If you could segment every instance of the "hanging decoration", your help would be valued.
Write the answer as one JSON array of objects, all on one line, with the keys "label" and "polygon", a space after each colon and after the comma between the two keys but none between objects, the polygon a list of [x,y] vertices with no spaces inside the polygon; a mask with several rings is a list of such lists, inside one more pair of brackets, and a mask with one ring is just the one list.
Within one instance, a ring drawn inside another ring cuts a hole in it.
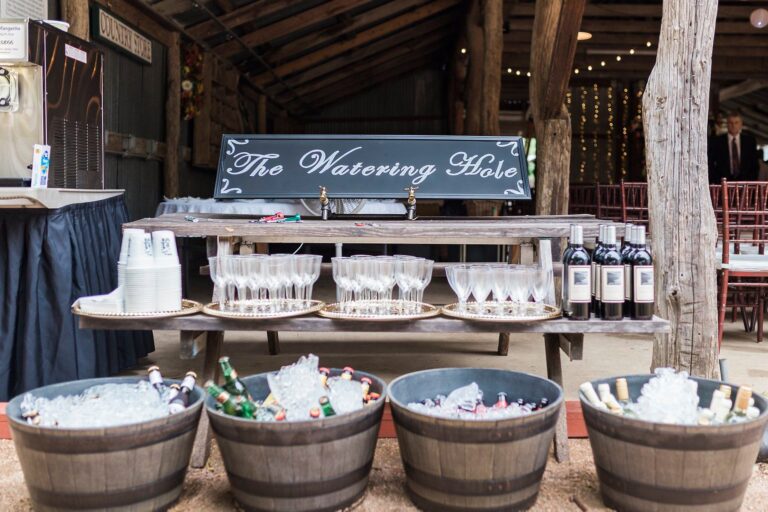
[{"label": "hanging decoration", "polygon": [[203,101],[203,97],[206,92],[203,83],[203,54],[199,46],[192,43],[184,46],[183,51],[183,62],[181,76],[181,110],[185,121],[191,120],[199,115]]},{"label": "hanging decoration", "polygon": [[615,140],[613,105],[613,86],[610,84],[607,88],[607,113],[608,129],[606,149],[606,169],[608,170],[609,182],[611,185],[614,181],[614,170],[613,147]]},{"label": "hanging decoration", "polygon": [[598,162],[599,146],[598,136],[599,130],[599,117],[600,113],[599,102],[599,87],[597,83],[593,83],[592,89],[593,93],[593,151],[592,158],[594,177],[594,183],[600,183],[600,174]]},{"label": "hanging decoration", "polygon": [[623,87],[622,108],[622,114],[621,121],[622,131],[621,148],[620,163],[622,179],[626,179],[628,171],[628,132],[629,110],[629,90],[626,86]]},{"label": "hanging decoration", "polygon": [[579,121],[579,131],[580,155],[579,172],[580,182],[584,182],[586,163],[586,150],[587,152],[585,135],[586,119],[586,108],[587,90],[583,85],[580,89],[580,97],[581,109]]}]

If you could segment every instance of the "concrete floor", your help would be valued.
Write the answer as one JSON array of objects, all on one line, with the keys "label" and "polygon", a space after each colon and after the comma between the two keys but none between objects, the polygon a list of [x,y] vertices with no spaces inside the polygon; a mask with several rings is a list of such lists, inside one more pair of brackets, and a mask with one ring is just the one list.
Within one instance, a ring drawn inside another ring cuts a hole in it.
[{"label": "concrete floor", "polygon": [[[350,366],[373,373],[388,381],[403,374],[424,369],[444,367],[480,367],[509,369],[546,376],[543,339],[541,335],[511,334],[509,356],[503,357],[496,354],[498,335],[490,334],[326,333],[280,333],[280,355],[268,355],[265,332],[227,332],[222,353],[228,355],[241,376],[274,370],[310,352],[318,355],[322,365],[332,367]],[[582,361],[569,361],[564,354],[562,360],[566,398],[572,400],[577,398],[578,385],[584,381],[608,376],[647,373],[650,368],[653,340],[652,335],[610,335],[590,334],[585,336],[584,357]],[[721,356],[727,360],[729,381],[741,385],[751,385],[756,392],[768,392],[768,341],[757,345],[754,333],[745,333],[740,321],[727,324]],[[156,351],[143,360],[138,368],[127,370],[124,374],[142,374],[151,365],[158,364],[168,378],[181,378],[187,370],[202,371],[203,354],[192,360],[180,360],[178,356],[178,332],[155,331]],[[453,302],[452,294],[444,279],[434,279],[424,300],[437,304]],[[194,300],[205,301],[211,297],[208,282],[197,278],[192,286]],[[333,288],[325,281],[314,295],[321,300],[333,301]]]}]

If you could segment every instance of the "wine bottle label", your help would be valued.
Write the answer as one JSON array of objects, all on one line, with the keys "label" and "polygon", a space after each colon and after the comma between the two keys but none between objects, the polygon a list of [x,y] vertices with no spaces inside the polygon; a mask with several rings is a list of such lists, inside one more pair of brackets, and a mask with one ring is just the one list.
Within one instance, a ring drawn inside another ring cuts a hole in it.
[{"label": "wine bottle label", "polygon": [[594,261],[592,261],[591,264],[591,295],[594,296],[596,295],[596,265]]},{"label": "wine bottle label", "polygon": [[595,267],[593,273],[595,284],[595,296],[596,300],[600,301],[601,299],[602,286],[601,283],[601,265],[595,263]]},{"label": "wine bottle label", "polygon": [[600,300],[604,303],[623,303],[625,299],[624,296],[624,267],[620,265],[612,266],[602,266],[601,271],[601,288]]},{"label": "wine bottle label", "polygon": [[625,300],[631,300],[632,296],[631,275],[632,275],[631,271],[632,267],[628,264],[624,264],[624,273],[625,295]]},{"label": "wine bottle label", "polygon": [[654,273],[652,265],[646,266],[640,266],[638,265],[634,267],[634,284],[633,289],[634,302],[639,303],[654,303]]},{"label": "wine bottle label", "polygon": [[568,267],[568,295],[570,303],[591,303],[591,265],[572,265]]}]

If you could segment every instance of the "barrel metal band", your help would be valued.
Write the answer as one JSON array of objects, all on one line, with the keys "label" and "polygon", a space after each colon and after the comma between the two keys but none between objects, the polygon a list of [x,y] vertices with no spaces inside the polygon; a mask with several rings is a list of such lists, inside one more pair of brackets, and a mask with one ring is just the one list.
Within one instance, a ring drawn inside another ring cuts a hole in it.
[{"label": "barrel metal band", "polygon": [[184,435],[196,429],[199,415],[193,414],[184,419],[179,423],[162,425],[147,431],[97,436],[64,437],[60,436],[35,435],[16,429],[13,433],[14,440],[29,449],[48,453],[67,454],[80,454],[103,453],[131,450],[165,442]]},{"label": "barrel metal band", "polygon": [[525,499],[515,503],[508,503],[502,506],[496,507],[489,507],[479,506],[475,508],[463,507],[458,507],[436,502],[425,498],[416,493],[407,483],[406,490],[409,497],[418,508],[427,512],[466,512],[470,510],[485,512],[507,512],[513,510],[525,510],[531,508],[536,502],[538,495],[538,491],[531,496]]},{"label": "barrel metal band", "polygon": [[261,428],[241,428],[240,422],[230,421],[225,417],[211,417],[211,425],[216,435],[233,442],[238,443],[257,445],[282,446],[290,446],[314,444],[336,441],[366,431],[379,424],[383,413],[383,407],[379,405],[379,410],[365,416],[356,421],[328,427],[318,428],[310,428],[294,431],[285,431],[275,430],[269,427]]},{"label": "barrel metal band", "polygon": [[[366,489],[364,488],[352,497],[327,507],[317,508],[313,508],[311,512],[335,512],[339,510],[343,510],[349,507],[356,508],[356,503],[365,496]],[[247,512],[274,512],[274,508],[262,508],[249,505],[238,500],[238,505]]]},{"label": "barrel metal band", "polygon": [[558,411],[536,422],[520,426],[513,426],[505,428],[467,428],[463,426],[451,426],[446,423],[426,423],[416,417],[400,412],[393,406],[392,412],[397,428],[402,428],[415,434],[443,441],[459,443],[495,443],[516,441],[536,436],[554,428],[557,422]]},{"label": "barrel metal band", "polygon": [[646,501],[677,505],[710,505],[729,501],[742,495],[746,490],[749,479],[726,487],[699,489],[673,488],[661,487],[640,482],[628,480],[596,465],[598,476],[601,484],[621,493]]},{"label": "barrel metal band", "polygon": [[[732,435],[712,432],[708,433],[688,433],[672,434],[652,430],[652,426],[636,425],[631,422],[622,420],[618,417],[603,418],[606,413],[597,413],[584,406],[584,416],[587,426],[606,436],[640,446],[684,451],[689,450],[724,450],[744,447],[762,438],[765,427],[760,421],[746,427],[743,431],[733,433]],[[613,420],[621,421],[615,425]]]},{"label": "barrel metal band", "polygon": [[449,478],[428,473],[416,468],[404,460],[404,465],[407,476],[418,484],[446,493],[465,496],[481,496],[507,494],[518,491],[535,484],[539,483],[545,470],[545,466],[523,475],[508,479],[488,480],[469,480]]},{"label": "barrel metal band", "polygon": [[101,491],[97,493],[65,493],[47,490],[28,485],[28,490],[33,501],[51,507],[76,510],[91,509],[104,509],[131,505],[148,501],[169,492],[182,485],[187,468],[185,464],[181,469],[167,476],[149,483],[128,488],[109,491]]},{"label": "barrel metal band", "polygon": [[364,465],[352,471],[334,479],[323,481],[293,482],[285,483],[253,480],[227,471],[230,484],[235,488],[246,494],[263,497],[278,498],[304,498],[327,494],[342,490],[354,484],[367,477],[372,467],[373,458]]}]

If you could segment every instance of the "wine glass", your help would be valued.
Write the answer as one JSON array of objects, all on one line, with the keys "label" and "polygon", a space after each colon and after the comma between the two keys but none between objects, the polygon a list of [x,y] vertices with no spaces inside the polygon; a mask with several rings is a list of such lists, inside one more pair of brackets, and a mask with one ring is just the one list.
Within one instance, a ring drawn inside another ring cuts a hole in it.
[{"label": "wine glass", "polygon": [[310,261],[307,266],[308,270],[307,277],[305,284],[306,287],[305,292],[307,301],[312,300],[312,293],[314,284],[319,278],[321,270],[322,256],[316,255],[304,255],[303,257]]},{"label": "wine glass", "polygon": [[431,281],[434,263],[434,260],[424,259],[420,260],[418,275],[416,277],[416,284],[415,288],[416,294],[416,302],[420,303],[423,302],[423,295],[426,288]]},{"label": "wine glass", "polygon": [[218,296],[219,309],[222,310],[225,308],[226,300],[226,289],[227,281],[221,265],[221,259],[218,257],[208,257],[209,262],[210,276],[215,286],[215,288],[218,293],[217,298]]},{"label": "wine glass", "polygon": [[471,293],[477,304],[479,314],[484,314],[485,310],[485,303],[491,291],[493,273],[491,268],[485,265],[474,265],[470,267],[470,278],[472,282],[471,287]]},{"label": "wine glass", "polygon": [[263,288],[265,279],[264,274],[264,264],[268,257],[268,256],[254,254],[249,257],[246,264],[247,268],[247,285],[250,291],[251,299],[251,306],[254,311],[256,311],[258,307],[257,305],[261,295],[261,289]]},{"label": "wine glass", "polygon": [[410,301],[411,291],[414,287],[415,281],[415,277],[418,271],[418,258],[412,256],[400,255],[396,255],[395,272],[395,278],[399,293],[399,300],[404,301]]},{"label": "wine glass", "polygon": [[470,269],[469,265],[460,264],[458,265],[451,265],[446,267],[446,274],[448,282],[458,299],[458,311],[462,312],[466,310],[466,306],[467,300],[471,293]]},{"label": "wine glass", "polygon": [[539,313],[544,311],[544,304],[547,297],[552,288],[553,280],[552,271],[540,267],[536,267],[531,270],[531,293],[536,304],[536,309]]},{"label": "wine glass", "polygon": [[496,311],[499,315],[503,314],[503,308],[507,293],[506,282],[504,273],[508,264],[500,263],[489,265],[492,274],[491,283],[491,287],[493,299],[496,303]]},{"label": "wine glass", "polygon": [[225,310],[233,307],[235,303],[236,291],[236,275],[237,271],[234,256],[230,255],[225,255],[223,256],[219,256],[220,267],[221,273],[225,282],[226,297]]}]

